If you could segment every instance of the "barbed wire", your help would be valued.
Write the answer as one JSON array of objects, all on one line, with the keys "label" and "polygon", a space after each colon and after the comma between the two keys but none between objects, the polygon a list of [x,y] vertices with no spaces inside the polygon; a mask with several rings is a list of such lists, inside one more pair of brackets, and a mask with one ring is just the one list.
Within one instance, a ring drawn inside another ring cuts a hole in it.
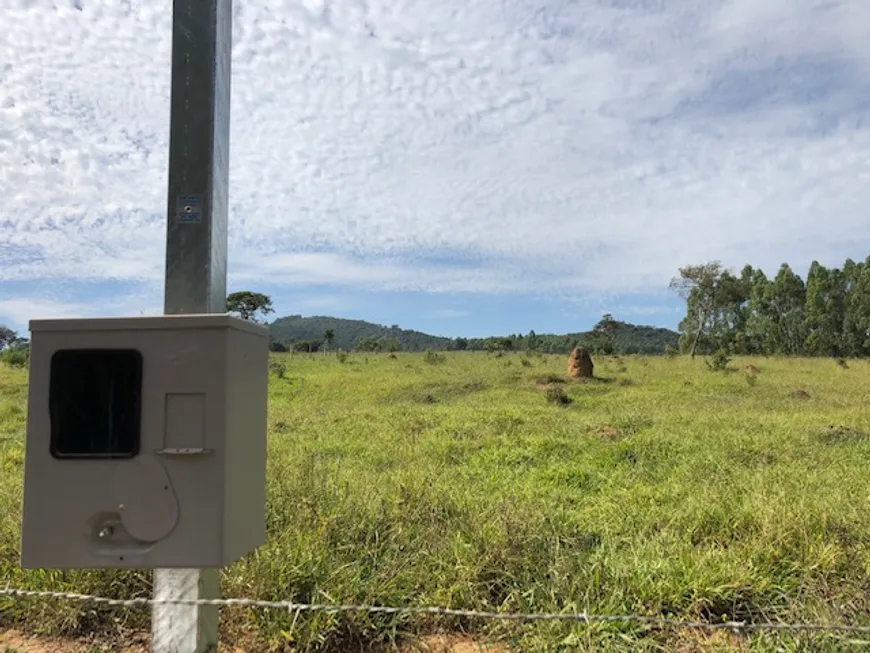
[{"label": "barbed wire", "polygon": [[381,606],[357,604],[312,604],[289,601],[274,601],[243,598],[199,599],[161,599],[147,598],[115,599],[94,595],[66,592],[27,590],[8,587],[0,590],[0,596],[47,598],[86,602],[122,607],[139,607],[149,605],[202,605],[255,607],[287,610],[291,612],[324,612],[329,613],[362,612],[374,614],[419,614],[513,621],[575,621],[589,624],[599,622],[629,622],[689,629],[748,631],[839,632],[870,635],[870,626],[858,626],[838,624],[759,622],[733,621],[714,623],[630,614],[616,615],[577,613],[507,613],[432,607],[394,606]]}]

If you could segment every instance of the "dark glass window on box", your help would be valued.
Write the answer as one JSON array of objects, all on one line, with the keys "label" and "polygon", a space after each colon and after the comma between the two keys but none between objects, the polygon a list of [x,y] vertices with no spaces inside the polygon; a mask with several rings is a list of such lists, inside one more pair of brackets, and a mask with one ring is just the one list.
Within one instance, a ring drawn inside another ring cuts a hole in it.
[{"label": "dark glass window on box", "polygon": [[49,407],[51,425],[50,454],[56,458],[102,459],[107,458],[130,458],[139,454],[142,381],[142,354],[137,350],[107,349],[90,349],[86,350],[59,350],[51,358]]}]

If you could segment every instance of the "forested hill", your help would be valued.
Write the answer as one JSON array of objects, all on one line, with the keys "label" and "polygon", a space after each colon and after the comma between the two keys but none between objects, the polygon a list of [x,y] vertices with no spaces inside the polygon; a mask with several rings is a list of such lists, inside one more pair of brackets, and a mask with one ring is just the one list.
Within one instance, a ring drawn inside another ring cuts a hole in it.
[{"label": "forested hill", "polygon": [[[269,325],[273,341],[285,347],[306,351],[316,351],[327,345],[330,349],[384,351],[463,350],[535,350],[547,353],[568,353],[575,344],[584,344],[595,350],[610,349],[622,353],[663,353],[667,347],[676,347],[679,334],[672,330],[611,321],[611,330],[604,329],[566,334],[536,334],[533,330],[527,334],[515,334],[485,338],[448,338],[400,328],[396,325],[386,326],[363,321],[320,316],[305,317],[293,315],[277,319]],[[325,342],[328,331],[332,336],[332,344]]]},{"label": "forested hill", "polygon": [[289,347],[296,343],[311,343],[318,346],[323,346],[326,331],[331,329],[334,339],[329,348],[350,351],[355,350],[360,342],[373,341],[385,342],[395,340],[401,345],[401,349],[406,351],[443,350],[452,348],[453,341],[449,338],[434,336],[417,331],[401,329],[397,325],[385,326],[365,321],[319,316],[303,317],[298,314],[277,319],[269,325],[272,339]]}]

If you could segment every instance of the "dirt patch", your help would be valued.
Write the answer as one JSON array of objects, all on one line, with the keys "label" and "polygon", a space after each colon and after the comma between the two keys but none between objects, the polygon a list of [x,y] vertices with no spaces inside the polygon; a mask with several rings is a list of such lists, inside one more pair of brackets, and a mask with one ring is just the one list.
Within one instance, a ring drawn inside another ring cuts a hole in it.
[{"label": "dirt patch", "polygon": [[[148,635],[144,633],[131,635],[124,641],[100,641],[88,638],[72,639],[30,636],[16,630],[0,631],[0,651],[15,653],[149,653]],[[433,635],[414,640],[403,645],[399,650],[403,653],[511,653],[510,649],[503,645],[474,639],[468,636],[458,635]],[[255,649],[229,645],[221,641],[219,650],[229,653],[252,653]]]},{"label": "dirt patch", "polygon": [[866,432],[841,425],[830,425],[818,435],[819,439],[824,442],[830,444],[841,444],[865,441],[870,438],[870,434]]},{"label": "dirt patch", "polygon": [[402,653],[510,653],[509,649],[502,645],[488,642],[480,641],[465,636],[451,635],[434,635],[422,638],[408,644],[401,648]]},{"label": "dirt patch", "polygon": [[544,374],[533,377],[534,383],[538,386],[547,386],[566,383],[566,379],[556,374]]},{"label": "dirt patch", "polygon": [[446,382],[417,384],[398,389],[385,398],[386,402],[407,401],[415,403],[432,404],[457,399],[486,390],[487,386],[481,380],[463,383],[450,383]]},{"label": "dirt patch", "polygon": [[796,390],[790,393],[791,398],[804,401],[812,399],[812,395],[808,392],[804,390]]},{"label": "dirt patch", "polygon": [[599,428],[595,430],[596,435],[601,438],[607,440],[615,440],[620,438],[622,434],[621,434],[620,430],[611,426],[604,426]]},{"label": "dirt patch", "polygon": [[[4,653],[150,653],[149,641],[150,635],[144,632],[132,632],[128,635],[113,639],[87,638],[59,638],[43,636],[30,636],[16,630],[0,631],[0,650]],[[218,650],[224,653],[259,653],[263,650],[262,643],[248,643],[241,641],[231,644],[225,641],[220,641]],[[506,649],[483,649],[489,651],[509,653]],[[464,653],[465,649],[455,649]],[[429,653],[425,648],[420,651]],[[447,652],[453,649],[443,649]]]},{"label": "dirt patch", "polygon": [[709,632],[685,629],[676,634],[666,648],[677,653],[746,653],[750,650],[746,639],[732,633],[720,630]]},{"label": "dirt patch", "polygon": [[9,630],[0,633],[0,650],[18,653],[105,653],[149,653],[148,638],[146,634],[131,635],[123,641],[116,641],[111,643],[98,641],[90,639],[70,639],[29,636],[19,631]]},{"label": "dirt patch", "polygon": [[638,416],[634,416],[621,420],[614,424],[607,424],[597,427],[592,431],[600,438],[606,440],[619,440],[636,434],[645,429],[651,428],[654,424],[651,419]]}]

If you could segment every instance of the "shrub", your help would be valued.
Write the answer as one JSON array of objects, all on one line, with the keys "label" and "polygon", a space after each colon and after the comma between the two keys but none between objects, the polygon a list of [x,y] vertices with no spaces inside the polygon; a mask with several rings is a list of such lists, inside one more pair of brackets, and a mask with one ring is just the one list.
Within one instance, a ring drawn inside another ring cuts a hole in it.
[{"label": "shrub", "polygon": [[678,351],[674,347],[670,345],[666,345],[664,349],[664,354],[668,359],[672,359],[678,356]]},{"label": "shrub", "polygon": [[336,357],[339,363],[344,363],[347,361],[348,355],[346,352],[340,350],[336,353]]},{"label": "shrub", "polygon": [[548,402],[561,406],[565,406],[569,404],[573,401],[565,392],[561,387],[549,387],[546,393],[546,398]]},{"label": "shrub", "polygon": [[270,372],[274,373],[277,377],[281,379],[285,378],[286,372],[286,365],[282,362],[278,360],[274,359],[269,359],[269,368]]},{"label": "shrub", "polygon": [[430,364],[438,364],[442,363],[446,361],[446,357],[443,355],[431,350],[426,350],[423,361]]},{"label": "shrub", "polygon": [[22,368],[26,367],[29,361],[29,347],[11,347],[0,352],[0,361],[13,368]]},{"label": "shrub", "polygon": [[705,361],[710,371],[717,372],[722,372],[727,370],[727,367],[731,360],[727,353],[724,349],[718,349],[713,355],[710,360]]}]

